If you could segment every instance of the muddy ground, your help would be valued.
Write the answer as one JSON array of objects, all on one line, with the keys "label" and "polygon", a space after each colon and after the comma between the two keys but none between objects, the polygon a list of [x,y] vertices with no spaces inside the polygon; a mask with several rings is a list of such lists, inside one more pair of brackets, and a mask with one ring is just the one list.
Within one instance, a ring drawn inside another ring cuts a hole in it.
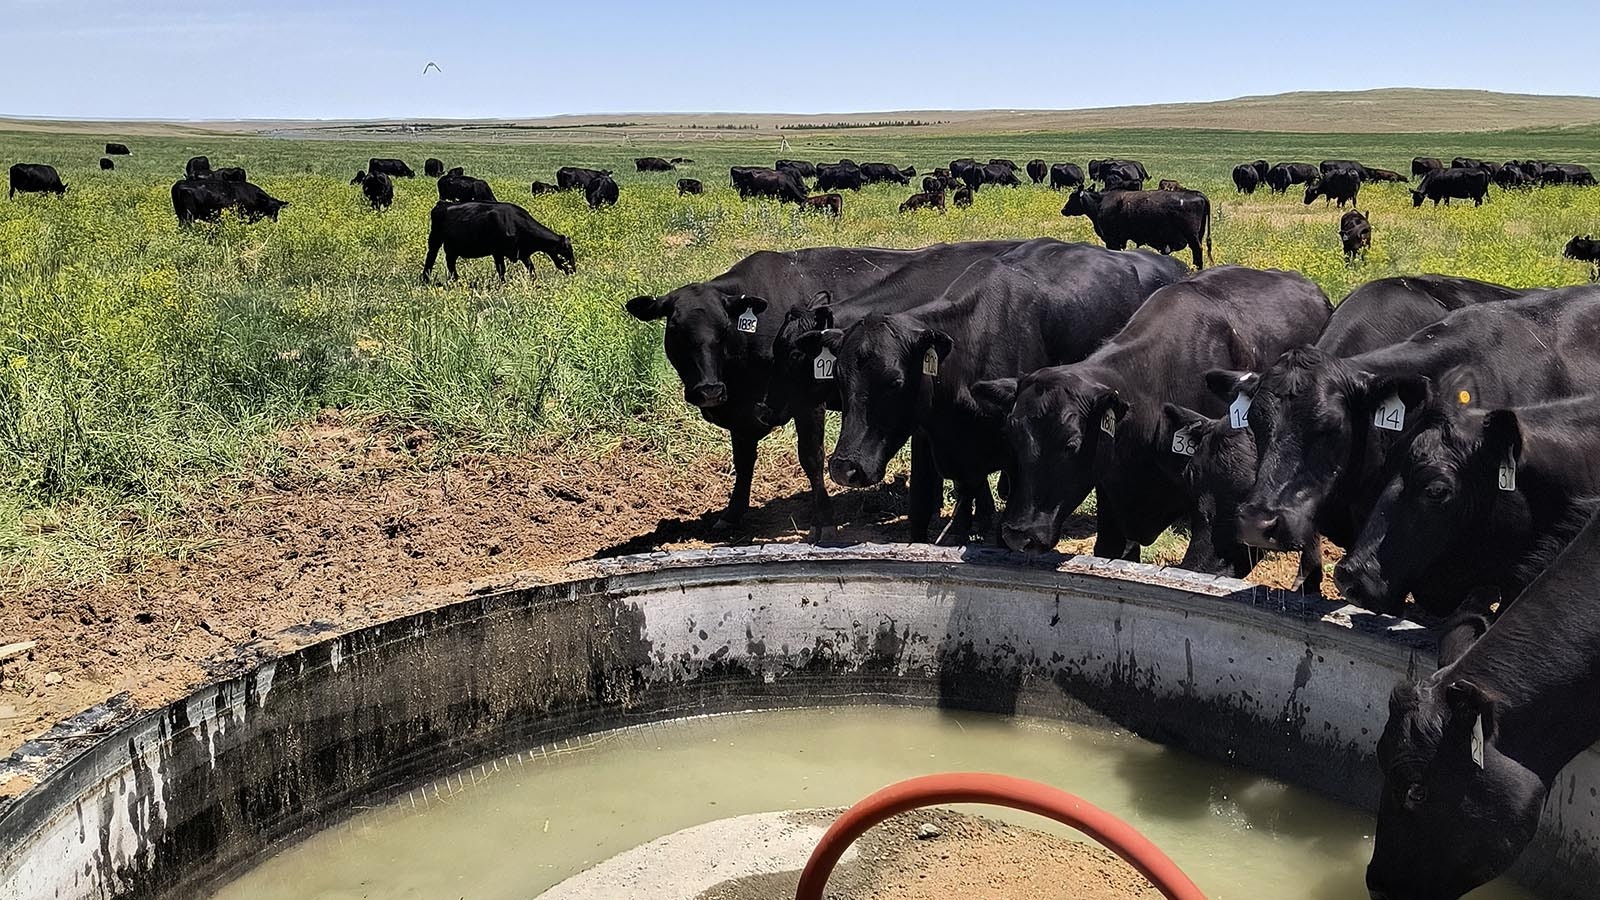
[{"label": "muddy ground", "polygon": [[[100,583],[0,590],[0,646],[34,640],[33,649],[0,662],[0,757],[84,707],[124,692],[139,706],[156,706],[180,696],[208,675],[207,665],[238,645],[301,624],[305,642],[429,604],[417,591],[471,578],[526,572],[556,580],[567,564],[593,557],[734,543],[803,540],[811,506],[791,445],[769,440],[759,461],[752,510],[741,530],[728,535],[712,528],[730,485],[730,458],[722,451],[679,462],[636,447],[454,456],[441,463],[431,434],[381,427],[329,414],[281,436],[282,461],[272,477],[219,486],[214,499],[192,505],[180,523],[192,553],[151,560]],[[903,541],[903,482],[874,489],[843,492],[835,500],[836,516],[845,524],[831,541]],[[1284,587],[1294,576],[1295,560],[1279,556],[1258,566],[1253,580]],[[1070,527],[1064,549],[1087,552],[1094,524],[1085,518]]]}]

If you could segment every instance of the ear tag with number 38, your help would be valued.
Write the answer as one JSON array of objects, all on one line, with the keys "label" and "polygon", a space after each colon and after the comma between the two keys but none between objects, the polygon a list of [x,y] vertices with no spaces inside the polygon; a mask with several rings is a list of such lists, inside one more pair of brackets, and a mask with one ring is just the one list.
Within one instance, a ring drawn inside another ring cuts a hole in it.
[{"label": "ear tag with number 38", "polygon": [[1229,407],[1229,422],[1232,429],[1239,430],[1249,426],[1249,419],[1248,414],[1254,399],[1243,393],[1239,393]]},{"label": "ear tag with number 38", "polygon": [[1187,457],[1193,457],[1197,455],[1198,447],[1198,441],[1194,434],[1195,426],[1190,425],[1175,431],[1170,450],[1175,454]]},{"label": "ear tag with number 38", "polygon": [[1374,413],[1372,421],[1374,427],[1385,430],[1396,431],[1403,430],[1405,419],[1405,407],[1404,403],[1397,394],[1392,394],[1380,404]]},{"label": "ear tag with number 38", "polygon": [[743,333],[755,333],[757,329],[757,316],[753,309],[747,307],[743,313],[737,318],[737,330]]},{"label": "ear tag with number 38", "polygon": [[834,374],[836,358],[830,349],[823,347],[813,361],[813,374],[814,380],[824,381],[834,379]]},{"label": "ear tag with number 38", "polygon": [[936,349],[930,347],[926,352],[922,361],[922,370],[923,374],[934,377],[938,377],[940,361]]},{"label": "ear tag with number 38", "polygon": [[1515,458],[1508,449],[1506,457],[1500,464],[1498,468],[1497,483],[1499,490],[1509,492],[1516,492],[1517,464]]}]

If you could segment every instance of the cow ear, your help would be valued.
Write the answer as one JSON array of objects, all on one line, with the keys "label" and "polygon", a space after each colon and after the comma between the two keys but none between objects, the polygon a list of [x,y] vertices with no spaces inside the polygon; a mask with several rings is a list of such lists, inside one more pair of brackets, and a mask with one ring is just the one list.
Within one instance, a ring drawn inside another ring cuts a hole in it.
[{"label": "cow ear", "polygon": [[1441,627],[1438,650],[1438,664],[1440,668],[1451,666],[1464,655],[1488,629],[1489,625],[1487,618],[1475,610],[1457,613]]},{"label": "cow ear", "polygon": [[1480,769],[1483,765],[1482,746],[1495,736],[1498,704],[1494,697],[1474,682],[1467,679],[1456,679],[1445,688],[1445,697],[1451,711],[1452,722],[1459,722],[1471,735],[1473,760]]},{"label": "cow ear", "polygon": [[800,352],[809,357],[815,357],[824,346],[836,353],[842,344],[843,331],[834,328],[809,330],[795,338],[795,346]]},{"label": "cow ear", "polygon": [[1214,369],[1206,372],[1204,376],[1205,382],[1214,395],[1224,400],[1231,400],[1237,395],[1242,394],[1253,397],[1260,378],[1258,373],[1247,371],[1220,369]]},{"label": "cow ear", "polygon": [[1014,378],[1003,378],[978,382],[972,386],[971,392],[980,412],[988,417],[1006,417],[1014,406],[1017,392],[1018,380]]},{"label": "cow ear", "polygon": [[746,295],[735,297],[724,295],[723,300],[724,306],[730,319],[738,316],[748,309],[757,316],[769,306],[765,299]]},{"label": "cow ear", "polygon": [[1189,408],[1170,403],[1164,403],[1162,409],[1162,424],[1161,443],[1166,444],[1172,435],[1185,428],[1190,428],[1197,438],[1209,432],[1217,421]]},{"label": "cow ear", "polygon": [[917,345],[919,350],[933,349],[941,361],[945,359],[953,348],[953,341],[948,334],[937,329],[921,329],[917,337]]},{"label": "cow ear", "polygon": [[1517,414],[1511,409],[1495,409],[1486,416],[1483,424],[1481,450],[1494,460],[1502,460],[1508,458],[1519,462],[1523,449],[1523,435]]},{"label": "cow ear", "polygon": [[673,300],[669,297],[657,297],[645,295],[633,298],[626,303],[626,311],[641,321],[648,321],[667,317],[673,310]]},{"label": "cow ear", "polygon": [[1363,372],[1359,378],[1355,400],[1363,409],[1369,409],[1396,395],[1405,406],[1408,418],[1419,412],[1431,400],[1432,384],[1427,376],[1412,373],[1391,375],[1378,375]]}]

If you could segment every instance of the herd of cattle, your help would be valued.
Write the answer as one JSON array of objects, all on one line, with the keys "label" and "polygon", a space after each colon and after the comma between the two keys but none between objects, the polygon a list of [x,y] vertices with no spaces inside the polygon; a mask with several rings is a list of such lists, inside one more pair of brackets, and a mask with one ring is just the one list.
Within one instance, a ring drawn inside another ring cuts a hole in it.
[{"label": "herd of cattle", "polygon": [[[1387,781],[1369,879],[1374,898],[1454,898],[1505,870],[1531,836],[1545,790],[1561,764],[1600,737],[1600,728],[1541,757],[1536,779],[1515,754],[1544,744],[1537,728],[1560,728],[1559,718],[1511,720],[1503,685],[1532,670],[1556,680],[1586,675],[1600,691],[1600,669],[1554,636],[1578,627],[1561,615],[1562,602],[1600,602],[1590,582],[1573,597],[1516,600],[1600,507],[1600,286],[1526,290],[1438,275],[1384,278],[1362,285],[1336,306],[1300,273],[1222,266],[1191,274],[1177,259],[1040,238],[937,245],[917,250],[829,247],[752,254],[716,278],[625,303],[631,316],[665,323],[664,347],[690,405],[731,435],[736,480],[719,524],[733,525],[747,510],[758,441],[792,420],[819,535],[833,521],[825,478],[852,489],[880,484],[892,457],[909,444],[908,539],[925,542],[948,480],[957,500],[946,537],[960,542],[977,534],[1023,553],[1052,552],[1074,512],[1095,492],[1096,556],[1133,560],[1169,526],[1186,526],[1191,538],[1182,568],[1244,576],[1267,550],[1300,552],[1300,589],[1321,592],[1320,535],[1346,550],[1332,577],[1347,600],[1378,613],[1403,614],[1409,594],[1423,613],[1445,618],[1441,675],[1397,690],[1381,754]],[[824,417],[830,408],[841,415],[836,446],[824,454]],[[1600,564],[1600,524],[1586,532],[1591,570]],[[1469,691],[1451,677],[1469,664],[1478,677]],[[997,511],[988,478],[998,471],[1005,510]],[[1542,659],[1537,669],[1519,668],[1530,651]]]}]

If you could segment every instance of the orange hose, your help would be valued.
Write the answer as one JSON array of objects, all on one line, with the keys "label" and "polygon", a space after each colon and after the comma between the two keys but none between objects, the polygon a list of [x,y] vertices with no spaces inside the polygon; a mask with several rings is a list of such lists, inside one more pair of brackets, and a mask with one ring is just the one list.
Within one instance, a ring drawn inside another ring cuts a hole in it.
[{"label": "orange hose", "polygon": [[846,849],[870,828],[892,816],[927,806],[954,803],[987,803],[1031,812],[1070,825],[1116,853],[1146,877],[1169,900],[1207,900],[1197,886],[1158,848],[1126,822],[1069,793],[1047,785],[1023,779],[987,773],[949,773],[912,778],[881,789],[851,807],[827,830],[805,866],[796,893],[796,900],[822,900],[826,881]]}]

